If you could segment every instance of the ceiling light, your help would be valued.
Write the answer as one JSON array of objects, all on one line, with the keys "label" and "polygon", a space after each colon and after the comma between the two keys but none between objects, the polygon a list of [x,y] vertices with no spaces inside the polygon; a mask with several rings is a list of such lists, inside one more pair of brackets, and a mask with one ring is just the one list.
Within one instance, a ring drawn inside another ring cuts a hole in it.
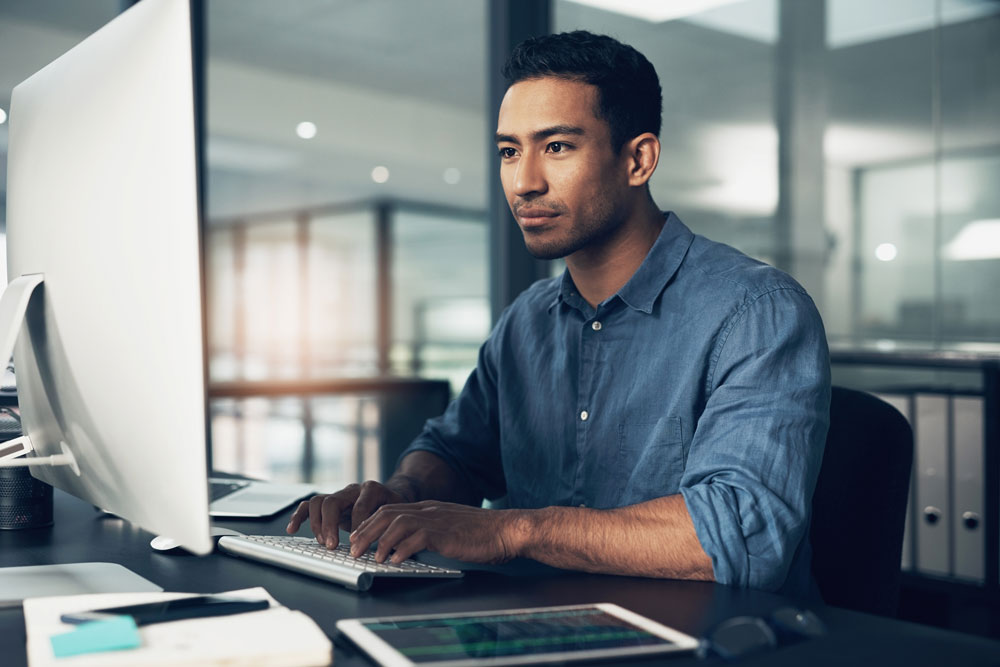
[{"label": "ceiling light", "polygon": [[2,124],[6,121],[7,117],[7,115],[4,109],[0,107],[0,124]]},{"label": "ceiling light", "polygon": [[943,252],[945,259],[961,261],[968,260],[1000,259],[1000,218],[978,220],[969,223],[962,228],[952,241],[945,245]]},{"label": "ceiling light", "polygon": [[744,0],[570,0],[576,3],[644,20],[649,22],[658,23],[695,14],[724,5],[731,4]]},{"label": "ceiling light", "polygon": [[372,180],[377,183],[386,183],[389,179],[390,173],[387,167],[379,165],[372,169],[371,176]]},{"label": "ceiling light", "polygon": [[877,246],[875,250],[875,255],[877,259],[884,262],[888,262],[894,260],[898,254],[897,247],[891,243],[882,243]]},{"label": "ceiling light", "polygon": [[450,168],[445,169],[443,174],[443,178],[446,183],[450,185],[455,185],[459,183],[461,179],[461,173],[459,169],[452,167],[448,167]]},{"label": "ceiling light", "polygon": [[296,134],[303,139],[310,139],[316,136],[317,132],[317,127],[313,122],[307,121],[302,121],[296,127]]}]

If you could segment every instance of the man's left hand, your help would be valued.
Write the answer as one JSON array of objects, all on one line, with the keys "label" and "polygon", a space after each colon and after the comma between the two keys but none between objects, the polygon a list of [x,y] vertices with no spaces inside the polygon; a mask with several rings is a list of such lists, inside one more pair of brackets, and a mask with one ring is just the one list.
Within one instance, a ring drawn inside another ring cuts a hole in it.
[{"label": "man's left hand", "polygon": [[383,505],[351,534],[351,554],[356,557],[362,555],[377,539],[378,545],[375,555],[376,562],[399,563],[421,550],[428,549],[450,558],[477,563],[500,563],[508,561],[517,555],[515,543],[517,512],[509,510],[491,510],[437,501],[423,501],[415,503]]}]

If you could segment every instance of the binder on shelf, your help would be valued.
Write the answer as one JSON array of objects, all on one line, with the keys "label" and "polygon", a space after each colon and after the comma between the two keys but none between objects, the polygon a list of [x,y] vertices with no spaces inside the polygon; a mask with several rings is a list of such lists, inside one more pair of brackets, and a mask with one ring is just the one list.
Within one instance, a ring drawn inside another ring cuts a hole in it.
[{"label": "binder on shelf", "polygon": [[983,518],[984,512],[984,423],[983,398],[973,396],[956,396],[953,400],[952,427],[952,440],[954,448],[954,469],[953,473],[954,505],[951,519],[954,527],[954,565],[953,572],[955,576],[979,582],[985,581],[985,546]]},{"label": "binder on shelf", "polygon": [[[904,526],[904,532],[901,561],[901,569],[906,571],[914,569],[913,548],[913,535],[914,495],[913,480],[914,474],[911,469],[910,488]],[[911,427],[915,431],[911,407],[911,395],[905,394],[880,394],[877,397],[896,408],[908,421]]]},{"label": "binder on shelf", "polygon": [[916,510],[914,518],[914,527],[916,534],[916,552],[914,556],[916,569],[922,573],[943,576],[951,575],[950,544],[952,513],[949,492],[950,470],[948,417],[949,397],[945,395],[931,394],[916,394],[915,399],[915,460]]}]

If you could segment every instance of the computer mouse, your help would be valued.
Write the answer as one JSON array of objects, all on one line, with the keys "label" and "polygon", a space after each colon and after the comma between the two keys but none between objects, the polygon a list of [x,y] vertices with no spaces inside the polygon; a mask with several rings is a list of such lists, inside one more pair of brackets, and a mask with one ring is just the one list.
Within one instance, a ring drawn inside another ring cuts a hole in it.
[{"label": "computer mouse", "polygon": [[[150,547],[155,550],[165,552],[175,550],[184,550],[173,538],[161,535],[153,538],[150,542]],[[244,535],[236,530],[213,526],[210,530],[211,537],[219,537],[227,535]]]},{"label": "computer mouse", "polygon": [[826,632],[825,624],[811,611],[788,607],[774,610],[771,616],[772,623],[781,631],[802,638],[812,638],[823,636]]},{"label": "computer mouse", "polygon": [[179,547],[178,543],[172,538],[160,535],[154,537],[150,542],[151,548],[158,551],[168,551]]}]

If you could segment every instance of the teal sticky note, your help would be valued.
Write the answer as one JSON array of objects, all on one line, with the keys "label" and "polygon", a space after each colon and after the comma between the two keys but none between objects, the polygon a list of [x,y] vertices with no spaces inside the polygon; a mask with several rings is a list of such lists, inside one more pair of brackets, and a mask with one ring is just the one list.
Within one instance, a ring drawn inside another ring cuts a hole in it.
[{"label": "teal sticky note", "polygon": [[66,657],[89,653],[136,648],[141,645],[140,634],[132,616],[117,616],[106,620],[94,621],[81,624],[72,631],[51,637],[50,640],[55,657]]}]

